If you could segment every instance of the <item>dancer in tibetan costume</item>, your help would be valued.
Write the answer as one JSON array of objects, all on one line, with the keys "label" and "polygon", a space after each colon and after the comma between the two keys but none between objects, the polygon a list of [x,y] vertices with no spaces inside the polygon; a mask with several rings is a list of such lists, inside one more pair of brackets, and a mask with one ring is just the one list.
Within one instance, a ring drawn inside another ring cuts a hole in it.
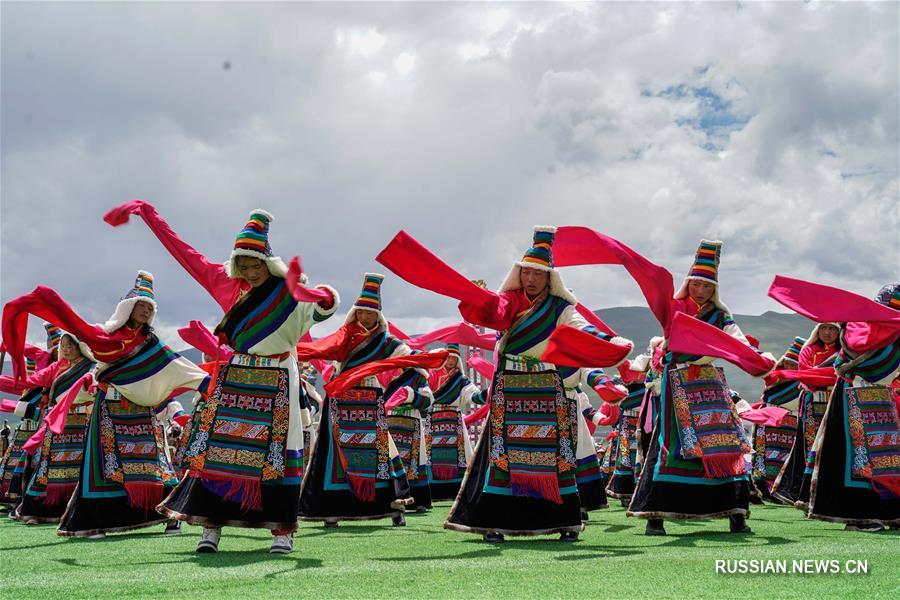
[{"label": "dancer in tibetan costume", "polygon": [[[419,368],[405,368],[389,382],[385,375],[387,371],[367,376],[345,391],[326,394],[309,470],[305,473],[300,502],[300,518],[309,521],[323,521],[327,527],[333,527],[343,520],[372,520],[390,517],[395,526],[405,526],[404,508],[414,503],[405,466],[389,429],[386,403],[407,404],[413,407],[427,407],[431,400],[426,371]],[[311,343],[298,345],[298,356],[335,361],[335,383],[341,377],[371,365],[405,357],[414,362],[410,347],[388,332],[388,324],[382,312],[381,293],[382,274],[366,273],[361,294],[349,312],[344,325],[333,335]],[[414,447],[410,438],[408,451]]]},{"label": "dancer in tibetan costume", "polygon": [[[589,511],[608,508],[608,500],[606,490],[609,480],[609,462],[605,466],[601,463],[607,459],[598,455],[593,435],[598,426],[608,427],[616,423],[620,414],[618,404],[626,395],[626,391],[619,378],[607,376],[602,369],[581,369],[581,380],[571,389],[571,378],[565,379],[567,397],[576,401],[579,415],[576,454],[576,472],[575,476],[581,510],[582,521],[587,521]],[[603,402],[599,408],[594,408],[583,389],[584,385],[592,387]]]},{"label": "dancer in tibetan costume", "polygon": [[[0,511],[7,512],[10,518],[17,518],[17,507],[21,502],[26,487],[31,478],[33,458],[25,449],[25,445],[40,427],[40,420],[45,414],[49,401],[45,387],[50,384],[57,367],[56,362],[57,353],[56,349],[59,339],[59,329],[55,326],[45,323],[48,334],[47,348],[52,348],[51,353],[26,344],[25,370],[26,381],[17,382],[11,376],[0,376],[0,392],[19,396],[17,400],[3,399],[0,403],[0,412],[11,413],[21,418],[10,436],[10,443],[0,459]],[[44,357],[35,360],[29,350],[38,351]],[[53,341],[50,335],[51,329],[57,332]]]},{"label": "dancer in tibetan costume", "polygon": [[0,376],[0,391],[20,396],[18,401],[4,400],[0,406],[0,411],[11,413],[21,418],[12,435],[12,442],[4,454],[0,463],[0,505],[8,509],[10,518],[16,518],[16,508],[21,501],[26,487],[31,478],[33,459],[30,453],[25,451],[24,446],[40,427],[40,420],[46,413],[49,398],[45,392],[50,385],[57,370],[58,344],[61,337],[61,330],[56,326],[46,322],[44,326],[47,333],[47,352],[26,344],[25,352],[26,381],[16,382],[14,378],[9,376]]},{"label": "dancer in tibetan costume", "polygon": [[[775,482],[790,454],[797,436],[799,400],[802,392],[799,381],[788,379],[782,380],[770,376],[766,381],[761,400],[763,407],[777,406],[789,412],[778,425],[754,425],[752,432],[753,448],[751,484],[758,497],[762,499],[779,502],[772,494]],[[805,342],[805,338],[797,337],[776,364],[776,372],[783,370],[797,370],[800,353]]]},{"label": "dancer in tibetan costume", "polygon": [[[97,361],[96,368],[72,386],[87,385],[97,388],[88,424],[79,482],[60,521],[59,536],[102,537],[107,533],[141,528],[165,521],[154,509],[175,482],[174,474],[170,469],[162,439],[158,437],[152,408],[181,391],[203,389],[209,380],[206,373],[162,343],[150,328],[157,311],[151,274],[140,270],[133,288],[119,302],[111,318],[102,325],[90,325],[80,318],[62,298],[49,288],[39,287],[29,294],[12,301],[3,309],[3,337],[18,370],[28,313],[56,322],[88,347]],[[65,401],[74,400],[74,395],[68,393]]]},{"label": "dancer in tibetan costume", "polygon": [[612,444],[614,459],[614,466],[606,490],[608,495],[618,499],[622,505],[627,508],[634,490],[637,477],[640,471],[639,455],[638,450],[639,412],[648,392],[644,383],[646,371],[637,369],[639,363],[629,360],[628,367],[619,369],[628,378],[625,382],[628,393],[617,405],[621,412],[615,425],[616,435]]},{"label": "dancer in tibetan costume", "polygon": [[[576,475],[580,415],[574,389],[581,378],[580,367],[608,367],[623,361],[632,344],[602,332],[588,323],[576,309],[577,300],[566,288],[558,271],[553,268],[552,249],[555,227],[537,227],[534,234],[534,242],[521,261],[515,264],[497,294],[480,288],[437,259],[405,233],[399,233],[377,259],[413,284],[461,300],[460,311],[465,321],[501,332],[496,348],[497,366],[490,388],[490,416],[466,472],[459,492],[444,527],[451,530],[484,535],[487,542],[501,543],[506,535],[533,535],[560,534],[563,540],[574,541],[583,527]],[[593,350],[565,360],[572,367],[552,362],[575,346],[559,342],[567,334]]]},{"label": "dancer in tibetan costume", "polygon": [[815,293],[791,307],[814,320],[846,322],[841,331],[841,347],[833,364],[838,377],[813,445],[814,465],[810,490],[808,518],[846,524],[847,529],[875,532],[889,526],[900,526],[900,423],[898,419],[900,360],[900,284],[885,286],[876,297],[877,303],[844,291],[799,281],[799,285],[779,283],[780,290],[793,287],[792,299],[801,298],[803,288],[811,288]]},{"label": "dancer in tibetan costume", "polygon": [[461,357],[459,344],[448,344],[446,347],[450,354],[446,364],[440,369],[432,371],[429,378],[429,385],[433,392],[434,400],[430,408],[431,434],[430,456],[432,476],[431,487],[433,500],[444,500],[456,498],[467,465],[473,453],[464,419],[469,407],[473,405],[482,406],[486,400],[486,392],[480,389],[462,372],[460,363]]},{"label": "dancer in tibetan costume", "polygon": [[[815,460],[814,442],[827,406],[828,400],[833,388],[833,381],[822,384],[811,382],[805,382],[800,381],[799,416],[796,435],[789,455],[773,484],[773,495],[779,500],[807,512],[813,468]],[[839,323],[829,322],[816,325],[800,352],[798,362],[800,371],[808,371],[832,366],[841,348]]]},{"label": "dancer in tibetan costume", "polygon": [[253,210],[244,228],[238,233],[231,256],[225,265],[212,263],[177,236],[151,205],[137,199],[112,210],[104,219],[113,226],[126,223],[131,213],[139,215],[168,251],[226,312],[213,334],[234,351],[228,360],[218,360],[216,377],[196,426],[192,430],[184,456],[188,473],[157,509],[169,517],[204,527],[197,551],[202,553],[217,552],[223,526],[270,529],[273,535],[271,553],[292,552],[303,460],[303,426],[310,416],[300,410],[300,379],[293,347],[314,325],[334,314],[339,302],[337,292],[326,285],[310,291],[301,286],[299,269],[290,272],[286,264],[272,252],[267,235],[272,216],[262,209]]},{"label": "dancer in tibetan costume", "polygon": [[[650,446],[626,515],[648,519],[646,535],[665,535],[663,519],[729,518],[731,532],[750,533],[744,518],[749,514],[749,483],[743,455],[750,452],[750,444],[739,422],[722,369],[711,366],[712,358],[665,351],[668,341],[656,346],[655,367],[660,374],[659,410],[656,415]],[[720,300],[717,280],[721,243],[702,240],[692,268],[675,297],[671,312],[687,314],[725,332],[744,343],[749,344],[727,308]],[[702,412],[713,419],[700,418]]]},{"label": "dancer in tibetan costume", "polygon": [[77,394],[65,416],[63,430],[58,434],[46,428],[41,442],[35,453],[33,474],[17,511],[17,518],[28,525],[40,523],[58,523],[78,482],[83,458],[84,444],[89,407],[94,397],[82,388],[72,389],[78,381],[95,366],[90,350],[70,334],[64,332],[59,343],[58,350],[60,360],[57,364],[57,371],[46,391],[51,409],[69,393]]}]

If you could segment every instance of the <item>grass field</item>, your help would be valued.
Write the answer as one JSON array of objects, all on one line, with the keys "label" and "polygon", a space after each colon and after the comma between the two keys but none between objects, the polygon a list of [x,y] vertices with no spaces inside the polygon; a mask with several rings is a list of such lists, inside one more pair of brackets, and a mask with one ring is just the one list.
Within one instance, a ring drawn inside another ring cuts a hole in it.
[{"label": "grass field", "polygon": [[[500,546],[485,545],[479,537],[446,531],[441,528],[450,503],[442,502],[428,515],[409,515],[406,528],[391,528],[389,520],[343,524],[332,530],[304,522],[296,537],[294,554],[273,557],[267,553],[271,538],[266,531],[225,529],[218,555],[197,555],[194,551],[200,529],[188,526],[179,537],[162,536],[162,526],[94,541],[59,538],[53,525],[25,526],[5,518],[0,519],[0,598],[148,597],[277,598],[373,597],[403,599],[458,597],[601,598],[749,598],[900,597],[900,531],[871,534],[843,531],[840,525],[804,520],[796,509],[777,506],[753,507],[752,534],[727,534],[727,521],[667,522],[668,537],[644,537],[644,521],[626,518],[620,505],[592,513],[588,528],[574,545],[557,541],[555,537],[510,539]],[[788,559],[813,559],[868,560],[868,575],[822,574],[716,575],[715,559]]]}]

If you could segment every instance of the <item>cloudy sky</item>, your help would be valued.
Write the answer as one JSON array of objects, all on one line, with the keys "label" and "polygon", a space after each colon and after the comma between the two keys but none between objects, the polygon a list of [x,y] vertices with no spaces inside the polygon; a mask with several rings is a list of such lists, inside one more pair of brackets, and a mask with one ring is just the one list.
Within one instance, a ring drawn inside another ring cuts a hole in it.
[{"label": "cloudy sky", "polygon": [[[261,206],[274,214],[271,244],[285,258],[300,254],[313,281],[333,283],[351,304],[365,271],[381,268],[372,258],[403,227],[462,272],[496,286],[529,243],[533,224],[583,224],[616,237],[682,278],[701,237],[723,239],[722,296],[736,313],[757,313],[779,307],[764,295],[775,272],[815,280],[871,295],[883,283],[900,279],[900,220],[898,216],[898,3],[741,3],[461,4],[17,3],[2,3],[2,247],[0,302],[5,302],[41,283],[55,288],[92,322],[106,319],[140,267],[154,272],[161,311],[158,327],[166,337],[190,318],[216,323],[219,309],[176,265],[139,221],[115,230],[100,221],[106,209],[135,197],[149,200],[182,236],[213,260],[225,260],[249,210]],[[454,304],[389,276],[383,288],[386,314],[406,330],[420,331],[456,320]],[[566,281],[591,308],[642,304],[638,289],[621,269],[588,267],[566,270]],[[338,326],[334,319],[313,333],[324,334]]]}]

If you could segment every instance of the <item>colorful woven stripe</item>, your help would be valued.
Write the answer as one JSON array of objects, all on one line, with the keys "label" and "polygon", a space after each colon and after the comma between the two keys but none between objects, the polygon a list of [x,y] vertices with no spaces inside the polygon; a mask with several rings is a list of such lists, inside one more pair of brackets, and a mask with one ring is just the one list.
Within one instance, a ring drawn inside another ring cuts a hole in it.
[{"label": "colorful woven stripe", "polygon": [[463,388],[468,382],[459,371],[457,371],[445,381],[438,390],[433,391],[434,405],[445,405],[452,404],[457,401]]},{"label": "colorful woven stripe", "polygon": [[758,486],[763,487],[771,493],[775,480],[788,458],[797,435],[798,417],[791,415],[787,415],[779,426],[756,426],[754,433],[754,451],[752,475]]},{"label": "colorful woven stripe", "polygon": [[552,246],[555,235],[556,228],[540,227],[535,227],[532,247],[527,250],[521,262],[523,266],[545,269],[553,269]]},{"label": "colorful woven stripe", "polygon": [[62,337],[62,330],[55,325],[48,323],[43,323],[47,334],[47,340],[46,345],[48,351],[51,351],[57,347]]},{"label": "colorful woven stripe", "polygon": [[797,381],[784,381],[765,388],[762,395],[762,400],[768,405],[780,406],[797,399],[801,393],[800,383]]},{"label": "colorful woven stripe", "polygon": [[389,415],[387,419],[388,427],[405,469],[407,477],[410,482],[420,480],[420,442],[421,434],[420,419],[413,417],[398,415]]},{"label": "colorful woven stripe", "polygon": [[97,380],[102,383],[111,383],[121,385],[125,385],[146,379],[161,371],[172,362],[180,358],[179,354],[161,342],[155,335],[151,334],[140,350],[129,358],[108,367],[97,374]]},{"label": "colorful woven stripe", "polygon": [[896,498],[900,497],[900,422],[890,388],[877,386],[845,388],[846,408],[846,426],[849,433],[849,443],[847,447],[847,459],[852,477],[869,480],[874,490],[884,499]]},{"label": "colorful woven stripe", "polygon": [[743,454],[751,451],[750,443],[744,434],[730,398],[730,394],[722,368],[707,366],[691,366],[672,371],[669,380],[672,390],[673,406],[678,425],[677,431],[681,442],[681,456],[686,459],[700,458],[708,477],[719,478],[739,475],[744,472]]},{"label": "colorful woven stripe", "polygon": [[[576,465],[574,450],[577,433],[577,404],[562,393],[562,384],[558,374],[553,371],[526,373],[505,371],[496,376],[491,401],[491,465],[489,477],[496,472],[508,473],[508,485],[513,495],[541,498],[562,504],[561,493],[564,484],[559,478],[559,474],[574,473]],[[504,483],[498,477],[496,482],[489,482],[490,487]]]},{"label": "colorful woven stripe", "polygon": [[25,361],[26,367],[26,373],[29,374],[33,373],[36,369],[37,364],[35,359],[29,358],[26,357]]},{"label": "colorful woven stripe", "polygon": [[24,474],[28,465],[30,458],[24,450],[23,446],[36,431],[38,427],[37,420],[25,419],[19,423],[14,431],[10,445],[3,456],[0,466],[0,503],[16,503],[28,482],[23,480]]},{"label": "colorful woven stripe", "polygon": [[614,473],[620,475],[634,475],[637,458],[637,442],[636,438],[638,423],[638,414],[626,414],[623,412],[618,424],[617,446]]},{"label": "colorful woven stripe", "polygon": [[397,465],[392,465],[389,455],[389,435],[381,390],[376,388],[356,387],[339,396],[328,399],[329,409],[324,417],[329,419],[333,443],[329,458],[331,467],[329,487],[349,489],[358,499],[368,502],[375,501],[375,489],[379,480],[388,480],[396,468],[402,476],[404,466],[397,456]]},{"label": "colorful woven stripe", "polygon": [[144,298],[155,302],[155,296],[153,288],[153,276],[151,273],[144,271],[139,271],[136,277],[134,287],[121,299],[138,298]]},{"label": "colorful woven stripe", "polygon": [[465,447],[465,437],[466,433],[460,412],[454,409],[434,410],[431,414],[431,462],[433,478],[442,482],[454,482],[461,481],[463,472],[466,466]]},{"label": "colorful woven stripe", "polygon": [[362,346],[352,352],[345,362],[343,369],[345,371],[368,362],[389,358],[402,343],[398,339],[391,336],[383,330],[380,334],[374,335]]},{"label": "colorful woven stripe", "polygon": [[299,455],[299,462],[293,461],[288,472],[286,441],[289,419],[288,370],[278,367],[243,366],[232,362],[220,371],[218,382],[204,407],[185,454],[185,460],[191,470],[191,475],[202,478],[207,489],[227,500],[239,501],[244,509],[257,510],[261,508],[261,483],[284,483],[286,477],[298,478],[296,470],[302,466],[302,451]]},{"label": "colorful woven stripe", "polygon": [[722,243],[717,241],[702,240],[695,256],[694,263],[689,273],[688,277],[704,279],[716,283],[717,281],[717,273],[719,262]]},{"label": "colorful woven stripe", "polygon": [[557,326],[558,319],[569,305],[568,301],[556,296],[548,296],[541,304],[533,309],[531,313],[514,326],[508,333],[504,353],[512,355],[522,354],[527,350],[549,338]]},{"label": "colorful woven stripe", "polygon": [[785,360],[790,360],[798,364],[800,352],[806,340],[802,337],[797,336],[794,339],[790,347],[785,352],[782,358]]},{"label": "colorful woven stripe", "polygon": [[247,353],[255,346],[277,331],[292,315],[298,304],[289,291],[285,279],[278,277],[270,277],[260,286],[252,289],[236,304],[228,312],[215,330],[215,335],[224,335],[229,345],[238,352]]},{"label": "colorful woven stripe", "polygon": [[359,297],[353,306],[357,307],[381,312],[381,285],[385,276],[375,273],[366,273],[364,277],[364,283]]},{"label": "colorful woven stripe", "polygon": [[47,431],[34,474],[26,492],[30,496],[40,498],[45,505],[54,506],[67,502],[77,485],[80,475],[87,421],[86,414],[69,414],[63,430],[59,435]]},{"label": "colorful woven stripe", "polygon": [[272,216],[264,210],[257,209],[252,211],[246,224],[242,230],[237,234],[234,249],[237,251],[242,251],[254,253],[270,258],[273,254],[268,239],[269,225],[272,220]]}]

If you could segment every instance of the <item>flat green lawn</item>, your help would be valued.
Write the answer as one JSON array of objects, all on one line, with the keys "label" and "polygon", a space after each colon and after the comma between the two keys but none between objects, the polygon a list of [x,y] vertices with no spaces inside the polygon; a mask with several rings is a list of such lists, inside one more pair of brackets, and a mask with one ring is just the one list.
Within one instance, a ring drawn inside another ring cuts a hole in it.
[{"label": "flat green lawn", "polygon": [[[409,515],[407,528],[391,528],[389,520],[343,524],[329,531],[316,524],[302,522],[293,554],[275,557],[267,553],[271,537],[266,531],[225,529],[218,555],[197,555],[194,551],[200,529],[186,526],[181,536],[162,536],[162,526],[96,541],[59,538],[50,524],[30,527],[0,517],[0,598],[146,597],[150,596],[236,598],[263,597],[373,597],[403,599],[446,597],[626,598],[631,597],[723,598],[840,597],[899,598],[900,590],[900,537],[896,530],[874,534],[842,531],[841,525],[804,520],[796,509],[777,506],[753,507],[752,534],[727,534],[727,521],[667,522],[668,537],[644,537],[642,520],[626,518],[620,506],[592,513],[588,528],[574,545],[551,538],[510,538],[500,546],[485,545],[479,537],[442,530],[442,522],[450,507],[445,501],[427,515]],[[868,560],[868,575],[814,574],[727,575],[715,574],[715,559],[788,559],[813,559]]]}]

